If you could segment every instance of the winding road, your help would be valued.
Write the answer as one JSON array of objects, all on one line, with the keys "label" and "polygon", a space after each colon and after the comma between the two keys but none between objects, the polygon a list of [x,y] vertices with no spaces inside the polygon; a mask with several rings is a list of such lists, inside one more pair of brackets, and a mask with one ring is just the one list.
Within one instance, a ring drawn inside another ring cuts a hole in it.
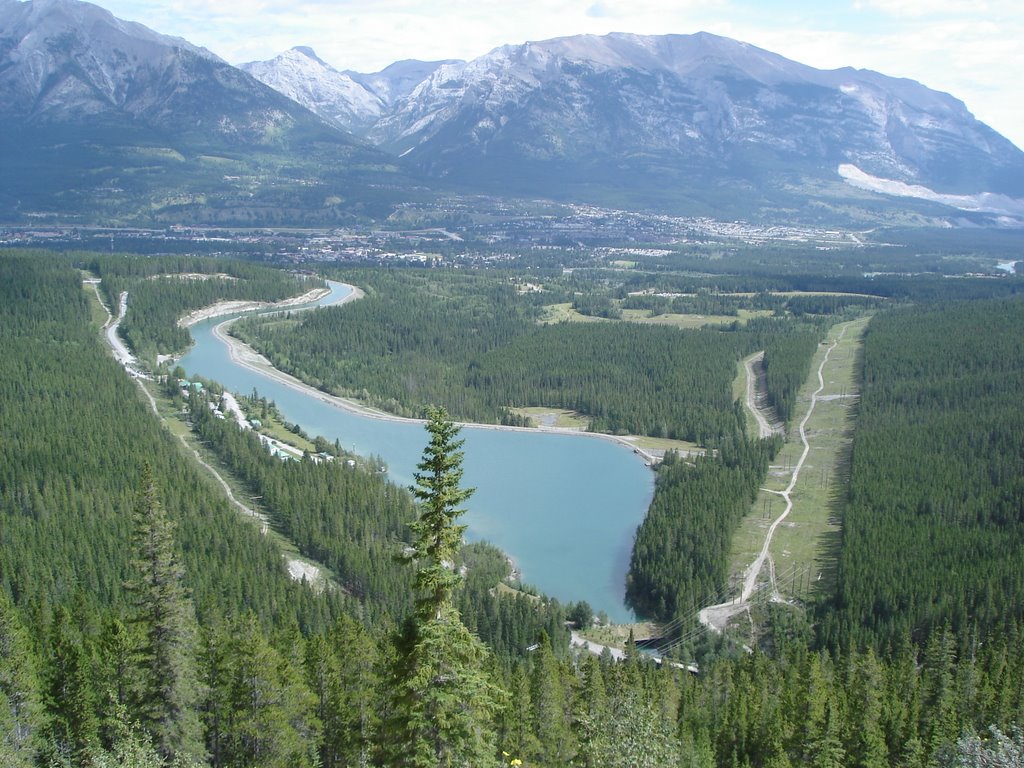
[{"label": "winding road", "polygon": [[782,424],[774,426],[768,421],[765,413],[771,411],[767,408],[762,408],[757,405],[756,381],[757,375],[754,369],[754,365],[763,361],[765,352],[761,351],[743,360],[746,373],[746,406],[755,418],[758,425],[760,438],[770,437],[774,434],[781,434],[783,430]]},{"label": "winding road", "polygon": [[[844,323],[839,334],[826,351],[817,371],[818,387],[812,395],[810,405],[799,426],[800,438],[803,444],[803,450],[799,459],[793,468],[790,480],[784,491],[762,490],[781,496],[786,502],[784,510],[770,525],[760,552],[751,565],[746,569],[743,583],[739,596],[730,601],[707,607],[701,610],[698,615],[700,622],[716,632],[721,632],[731,617],[737,613],[747,610],[750,598],[756,590],[757,581],[766,561],[770,559],[769,551],[774,534],[779,525],[787,518],[793,507],[791,496],[810,451],[810,445],[806,433],[806,426],[819,400],[819,396],[825,387],[823,372],[831,354],[843,337],[851,323]],[[751,402],[749,395],[751,388],[750,381],[748,376],[748,407]],[[774,568],[772,568],[772,586],[774,592]]]},{"label": "winding road", "polygon": [[[99,291],[99,280],[88,279],[82,282],[92,285],[100,305],[108,315],[103,327],[104,336],[114,356],[132,376],[141,391],[148,401],[154,414],[163,421],[156,400],[143,383],[142,376],[133,366],[136,360],[120,338],[118,330],[127,308],[127,293],[121,293],[118,314],[114,316],[104,302]],[[183,435],[179,434],[178,438],[187,451],[194,456],[195,461],[206,469],[223,490],[228,499],[241,513],[260,521],[261,533],[266,534],[269,527],[268,517],[239,500],[223,476],[212,466],[204,460],[199,451],[191,446]],[[294,580],[305,578],[312,584],[320,575],[320,569],[311,563],[286,556],[288,571]]]}]

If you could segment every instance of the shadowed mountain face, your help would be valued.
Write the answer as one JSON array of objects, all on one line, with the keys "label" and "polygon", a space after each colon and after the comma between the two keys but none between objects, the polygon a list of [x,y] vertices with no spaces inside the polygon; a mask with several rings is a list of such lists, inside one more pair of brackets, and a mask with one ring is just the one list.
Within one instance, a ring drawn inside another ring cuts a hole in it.
[{"label": "shadowed mountain face", "polygon": [[201,48],[118,19],[98,7],[73,0],[0,0],[0,110],[5,126],[0,148],[5,184],[0,193],[0,205],[17,214],[81,211],[86,218],[105,217],[126,221],[201,221],[242,224],[273,221],[341,222],[361,213],[387,213],[396,194],[384,188],[408,185],[389,157],[350,138],[301,106]]},{"label": "shadowed mountain face", "polygon": [[373,75],[336,70],[305,47],[238,69],[182,39],[167,37],[77,0],[0,0],[0,173],[0,206],[14,218],[59,213],[119,223],[336,224],[358,218],[387,216],[399,202],[430,195],[429,188],[545,197],[682,213],[827,223],[975,213],[977,220],[1024,220],[1024,153],[972,116],[959,100],[911,81],[853,69],[820,71],[746,44],[707,34],[658,36],[581,36],[503,47],[472,61],[398,62]]},{"label": "shadowed mountain face", "polygon": [[851,166],[869,178],[924,186],[938,194],[977,195],[985,192],[1024,198],[1024,153],[972,116],[961,101],[915,82],[851,68],[824,72],[733,40],[702,33],[653,37],[621,34],[571,37],[499,48],[473,61],[436,64],[408,94],[383,104],[375,121],[350,125],[389,151],[406,157],[437,177],[487,190],[632,202],[657,207],[756,209],[804,205],[809,196],[859,196],[844,181],[839,167]]}]

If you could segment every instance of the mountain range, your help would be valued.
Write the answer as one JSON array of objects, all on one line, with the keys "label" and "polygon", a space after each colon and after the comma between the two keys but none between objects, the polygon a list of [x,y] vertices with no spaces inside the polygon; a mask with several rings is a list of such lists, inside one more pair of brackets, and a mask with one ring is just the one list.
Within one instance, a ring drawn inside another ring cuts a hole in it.
[{"label": "mountain range", "polygon": [[4,176],[15,180],[0,193],[1,209],[14,213],[67,210],[128,220],[315,223],[384,216],[395,204],[444,191],[555,198],[679,213],[823,221],[887,220],[908,212],[933,219],[969,216],[981,222],[1024,222],[1024,152],[970,114],[963,102],[915,82],[861,69],[818,70],[744,43],[712,35],[585,35],[502,47],[471,61],[400,61],[372,75],[336,69],[302,46],[267,61],[231,66],[204,49],[115,18],[99,7],[73,0],[0,0],[0,114],[8,128],[0,142]]},{"label": "mountain range", "polygon": [[411,185],[387,155],[328,125],[315,114],[204,49],[117,18],[97,6],[73,0],[0,0],[0,113],[5,127],[0,137],[0,210],[7,222],[26,219],[99,220],[111,223],[317,223],[344,221],[367,215],[386,215],[396,201],[409,199]]}]

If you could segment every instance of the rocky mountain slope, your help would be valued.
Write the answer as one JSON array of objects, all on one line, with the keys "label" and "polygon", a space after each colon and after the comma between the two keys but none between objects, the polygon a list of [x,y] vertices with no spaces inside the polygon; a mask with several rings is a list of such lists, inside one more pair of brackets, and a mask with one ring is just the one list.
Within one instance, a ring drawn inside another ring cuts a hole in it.
[{"label": "rocky mountain slope", "polygon": [[390,194],[382,188],[406,184],[389,157],[352,139],[293,101],[201,48],[117,18],[97,6],[75,0],[0,0],[0,114],[6,127],[0,139],[0,166],[5,182],[0,191],[0,207],[16,216],[80,211],[129,221],[186,219],[240,224],[287,218],[295,222],[347,220],[358,206],[364,212],[387,204]]},{"label": "rocky mountain slope", "polygon": [[306,107],[332,124],[357,135],[364,135],[415,88],[441,66],[459,63],[454,61],[426,62],[411,60],[396,62],[378,73],[364,74],[348,71],[339,71],[319,58],[311,48],[299,45],[270,60],[245,63],[239,67],[258,80]]},{"label": "rocky mountain slope", "polygon": [[352,122],[347,127],[369,136],[378,146],[408,158],[435,176],[479,188],[669,207],[775,209],[806,205],[808,196],[822,197],[831,208],[862,196],[853,188],[877,190],[946,203],[953,199],[964,207],[1024,214],[1013,198],[1024,198],[1024,153],[972,116],[961,101],[912,81],[857,69],[817,70],[747,44],[704,33],[689,35],[643,36],[624,34],[572,37],[501,47],[473,61],[441,63],[403,97],[385,106],[373,126]]},{"label": "rocky mountain slope", "polygon": [[708,34],[578,36],[502,47],[472,61],[400,61],[372,75],[335,69],[301,46],[270,60],[234,68],[204,49],[117,18],[99,7],[76,0],[0,0],[0,174],[0,205],[9,218],[72,213],[113,221],[324,224],[387,215],[398,202],[433,194],[432,189],[576,200],[618,207],[715,216],[824,223],[912,219],[970,215],[975,223],[1024,221],[1024,152],[972,116],[960,100],[917,83],[862,70],[818,70],[737,41]]},{"label": "rocky mountain slope", "polygon": [[387,109],[387,102],[360,82],[356,82],[349,74],[338,71],[324,62],[309,47],[296,47],[268,61],[246,63],[239,67],[258,80],[306,107],[336,126],[357,133],[363,132],[378,121]]},{"label": "rocky mountain slope", "polygon": [[345,72],[354,80],[362,84],[381,99],[390,108],[406,97],[422,82],[435,72],[440,66],[463,64],[458,60],[447,60],[428,62],[416,60],[400,60],[375,73],[363,74],[350,71]]}]

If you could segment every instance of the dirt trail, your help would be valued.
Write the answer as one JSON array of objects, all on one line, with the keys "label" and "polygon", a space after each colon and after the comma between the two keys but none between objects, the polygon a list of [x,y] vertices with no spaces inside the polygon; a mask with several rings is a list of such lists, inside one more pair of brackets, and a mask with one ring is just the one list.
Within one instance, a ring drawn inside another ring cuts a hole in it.
[{"label": "dirt trail", "polygon": [[743,360],[746,374],[746,406],[756,419],[759,429],[759,438],[766,438],[783,432],[783,426],[779,424],[772,425],[765,414],[774,415],[767,405],[759,406],[757,400],[766,400],[766,393],[757,389],[758,374],[754,371],[754,365],[762,362],[766,353],[763,350]]},{"label": "dirt trail", "polygon": [[[120,300],[119,313],[117,317],[113,316],[99,293],[99,280],[88,280],[84,282],[92,285],[100,305],[107,313],[107,320],[104,324],[104,336],[115,357],[129,371],[157,418],[163,420],[156,401],[143,382],[141,377],[131,368],[130,363],[134,363],[134,358],[119,338],[118,329],[127,308],[127,293],[122,293]],[[244,514],[260,521],[261,533],[266,534],[269,527],[269,522],[266,516],[245,504],[236,497],[227,481],[216,469],[204,460],[198,451],[190,446],[184,435],[179,434],[178,437],[182,444],[194,457],[197,463],[206,469],[223,490],[229,501]],[[320,577],[320,569],[313,564],[286,556],[289,573],[296,580],[306,579],[311,584]]]},{"label": "dirt trail", "polygon": [[[785,509],[770,525],[760,552],[755,560],[747,569],[739,596],[730,601],[702,609],[698,615],[701,623],[717,632],[721,632],[730,618],[737,613],[748,609],[748,602],[756,588],[757,581],[766,561],[770,559],[769,549],[776,529],[786,518],[792,510],[791,494],[798,480],[801,471],[810,451],[810,445],[806,433],[806,426],[825,386],[823,372],[831,354],[843,337],[851,323],[844,323],[839,334],[826,351],[817,371],[818,387],[812,395],[810,405],[799,426],[800,438],[803,444],[803,450],[799,459],[793,468],[790,480],[784,491],[766,491],[780,496],[786,500]],[[771,584],[774,591],[774,577]],[[774,566],[771,569],[774,576]]]}]

